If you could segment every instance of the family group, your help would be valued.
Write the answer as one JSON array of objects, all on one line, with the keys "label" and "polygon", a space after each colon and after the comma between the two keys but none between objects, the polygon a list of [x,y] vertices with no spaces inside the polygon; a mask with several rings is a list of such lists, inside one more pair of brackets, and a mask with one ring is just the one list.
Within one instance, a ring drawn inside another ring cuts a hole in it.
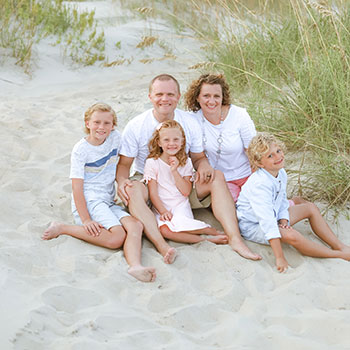
[{"label": "family group", "polygon": [[[121,134],[116,130],[117,120],[114,110],[106,103],[97,103],[88,108],[84,117],[86,136],[74,146],[71,157],[72,209],[76,225],[52,222],[41,238],[48,240],[65,234],[99,246],[115,249],[123,247],[130,274],[142,282],[153,282],[156,277],[155,268],[143,266],[141,262],[142,233],[144,233],[163,257],[165,263],[170,264],[176,260],[177,250],[169,245],[169,241],[195,243],[205,240],[218,244],[229,244],[232,249],[243,257],[252,260],[260,260],[261,256],[251,251],[245,243],[244,239],[271,246],[275,257],[277,271],[284,272],[289,266],[283,253],[282,242],[291,245],[304,255],[322,258],[341,258],[350,261],[350,247],[340,241],[325,221],[316,205],[299,197],[287,199],[287,175],[284,169],[284,144],[269,133],[257,133],[253,122],[246,110],[231,103],[229,86],[222,74],[204,74],[190,84],[185,96],[186,112],[177,108],[180,97],[180,85],[172,75],[162,74],[155,77],[149,85],[149,98],[153,107],[132,119],[126,126]],[[209,208],[222,227],[222,233],[206,223],[194,218],[192,209]],[[296,223],[307,218],[313,231],[326,245],[308,239],[291,227]],[[117,182],[117,195],[124,202],[124,207],[115,204]]]}]

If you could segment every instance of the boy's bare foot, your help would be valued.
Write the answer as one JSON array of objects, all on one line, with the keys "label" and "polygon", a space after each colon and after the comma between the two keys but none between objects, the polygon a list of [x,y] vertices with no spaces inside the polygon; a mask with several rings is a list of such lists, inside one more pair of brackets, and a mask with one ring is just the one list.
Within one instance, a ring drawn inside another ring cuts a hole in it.
[{"label": "boy's bare foot", "polygon": [[263,258],[261,256],[257,254],[252,252],[245,244],[243,241],[236,241],[235,243],[231,242],[230,245],[232,249],[244,258],[253,260],[255,261],[260,260]]},{"label": "boy's bare foot", "polygon": [[176,249],[171,247],[167,252],[164,257],[164,262],[167,264],[172,264],[175,260],[177,253]]},{"label": "boy's bare foot", "polygon": [[139,265],[140,266],[136,266],[130,267],[127,272],[135,278],[142,282],[154,282],[156,278],[156,272],[155,268],[150,267],[146,267]]},{"label": "boy's bare foot", "polygon": [[45,230],[43,236],[42,234],[42,239],[47,240],[54,239],[52,238],[57,238],[61,233],[61,224],[58,222],[52,222],[49,227]]},{"label": "boy's bare foot", "polygon": [[218,244],[228,244],[228,239],[227,235],[223,234],[218,234],[213,236],[209,236],[205,239],[213,243]]}]

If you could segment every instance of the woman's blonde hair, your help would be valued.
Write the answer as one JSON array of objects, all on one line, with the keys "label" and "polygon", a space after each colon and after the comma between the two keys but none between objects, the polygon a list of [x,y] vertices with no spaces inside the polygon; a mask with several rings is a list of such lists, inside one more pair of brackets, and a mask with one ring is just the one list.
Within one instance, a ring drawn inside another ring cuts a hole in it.
[{"label": "woman's blonde hair", "polygon": [[112,107],[105,103],[99,102],[98,102],[89,107],[84,114],[85,130],[84,128],[85,133],[89,134],[91,132],[90,131],[86,126],[86,122],[88,122],[91,118],[92,114],[97,111],[104,112],[110,112],[113,118],[113,126],[116,126],[117,124],[117,119],[116,114]]},{"label": "woman's blonde hair", "polygon": [[184,166],[187,160],[187,156],[185,148],[186,144],[186,139],[184,131],[182,127],[179,123],[174,120],[168,120],[158,125],[158,126],[154,132],[150,141],[149,142],[149,150],[150,152],[148,158],[152,158],[157,159],[160,157],[163,152],[162,148],[159,146],[160,134],[162,130],[174,128],[180,130],[183,140],[180,150],[177,152],[176,157],[179,162],[179,166]]},{"label": "woman's blonde hair", "polygon": [[216,85],[220,85],[222,89],[222,98],[223,96],[222,104],[223,106],[230,105],[231,101],[230,100],[230,91],[229,86],[226,81],[224,75],[220,74],[203,74],[197,79],[192,82],[189,87],[185,95],[185,104],[188,110],[195,112],[201,109],[199,102],[197,100],[201,90],[202,84]]},{"label": "woman's blonde hair", "polygon": [[273,135],[269,133],[265,132],[260,132],[252,139],[248,147],[247,153],[250,164],[253,171],[259,168],[262,157],[268,153],[272,144],[276,144],[279,147],[285,152],[285,146],[283,142],[279,140]]}]

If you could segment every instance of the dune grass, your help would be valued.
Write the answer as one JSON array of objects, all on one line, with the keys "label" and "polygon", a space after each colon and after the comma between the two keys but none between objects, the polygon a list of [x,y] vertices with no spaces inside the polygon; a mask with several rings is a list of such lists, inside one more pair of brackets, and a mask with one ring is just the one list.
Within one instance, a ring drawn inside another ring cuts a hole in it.
[{"label": "dune grass", "polygon": [[18,65],[23,67],[29,74],[33,60],[33,46],[41,40],[48,37],[50,43],[54,45],[58,44],[62,46],[64,54],[70,57],[75,62],[84,65],[90,65],[99,60],[104,60],[104,56],[105,40],[103,31],[97,33],[96,22],[94,18],[95,13],[86,11],[79,12],[76,7],[67,5],[61,0],[0,0],[0,23],[1,27],[0,36],[0,46],[7,55],[15,58]]},{"label": "dune grass", "polygon": [[301,179],[297,190],[301,195],[314,200],[328,201],[329,206],[345,206],[350,200],[350,118],[349,114],[350,100],[350,3],[346,1],[324,1],[320,2],[303,0],[270,1],[266,0],[248,1],[227,0],[153,1],[151,8],[137,7],[140,2],[133,0],[131,6],[144,15],[159,16],[173,22],[177,30],[190,29],[203,43],[207,59],[193,66],[199,73],[216,71],[224,73],[230,84],[235,102],[246,107],[256,123],[257,129],[272,132],[283,140],[298,161],[298,169],[293,171],[294,177]]}]

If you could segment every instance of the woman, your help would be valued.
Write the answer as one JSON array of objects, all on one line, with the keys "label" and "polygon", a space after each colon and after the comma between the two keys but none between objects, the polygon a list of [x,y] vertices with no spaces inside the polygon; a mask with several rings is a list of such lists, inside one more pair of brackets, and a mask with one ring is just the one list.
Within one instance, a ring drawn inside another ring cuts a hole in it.
[{"label": "woman", "polygon": [[236,202],[242,186],[247,180],[251,172],[249,161],[245,152],[251,140],[256,134],[255,126],[249,115],[245,109],[231,104],[229,87],[225,80],[224,76],[220,74],[204,74],[192,82],[187,91],[185,97],[186,106],[196,117],[202,128],[202,136],[203,146],[206,154],[212,167],[223,172],[228,186],[234,200]]}]

